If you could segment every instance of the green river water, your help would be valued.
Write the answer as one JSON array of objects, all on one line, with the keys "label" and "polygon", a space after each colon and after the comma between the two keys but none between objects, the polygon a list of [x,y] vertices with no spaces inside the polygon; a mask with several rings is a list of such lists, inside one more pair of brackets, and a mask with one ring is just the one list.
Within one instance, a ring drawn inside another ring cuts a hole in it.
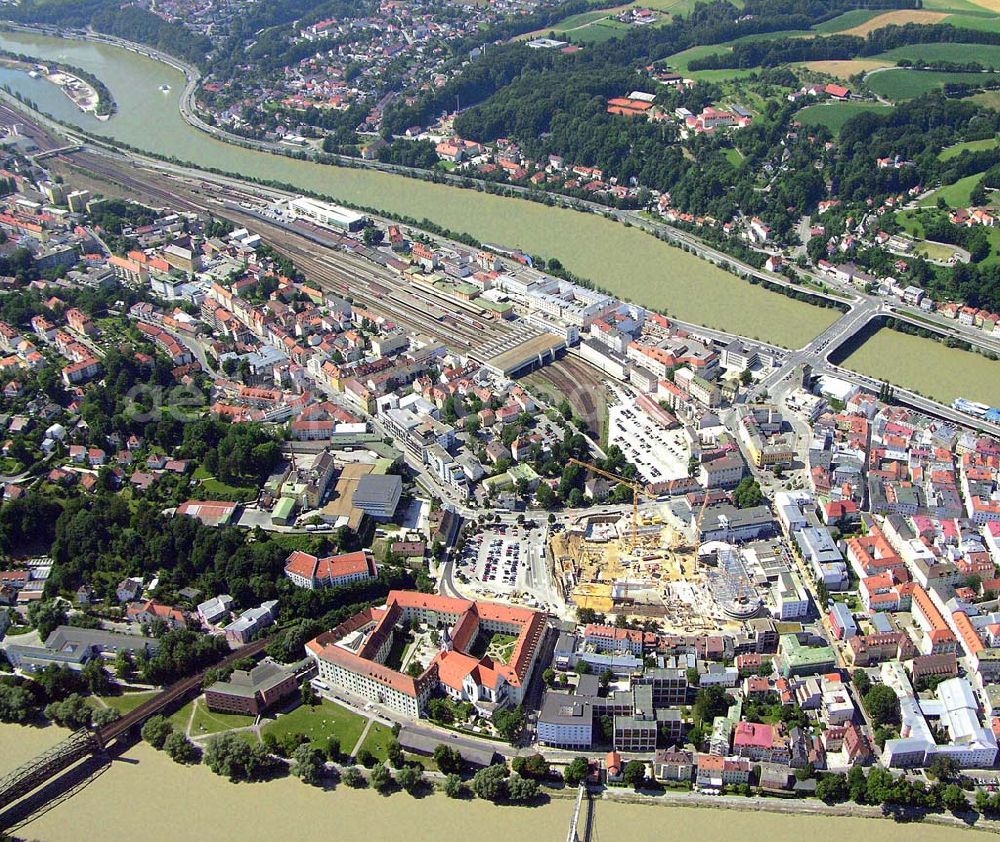
[{"label": "green river water", "polygon": [[[56,86],[17,70],[0,67],[0,82],[34,100],[42,110],[62,120],[148,151],[249,176],[274,179],[327,194],[332,199],[434,221],[453,230],[548,257],[558,257],[567,268],[619,296],[655,308],[664,308],[678,318],[792,347],[801,347],[832,322],[836,311],[811,306],[748,284],[697,258],[641,232],[593,215],[366,170],[340,168],[289,159],[222,143],[189,126],[179,114],[178,97],[184,85],[183,74],[160,62],[116,47],[22,33],[0,32],[0,48],[45,59],[63,61],[90,71],[109,85],[120,111],[106,123],[79,111]],[[1000,405],[1000,365],[978,355],[952,351],[936,342],[904,338],[884,331],[845,361],[862,372],[916,389],[926,395],[946,402],[959,395]],[[158,89],[165,84],[172,89],[165,94]]]}]

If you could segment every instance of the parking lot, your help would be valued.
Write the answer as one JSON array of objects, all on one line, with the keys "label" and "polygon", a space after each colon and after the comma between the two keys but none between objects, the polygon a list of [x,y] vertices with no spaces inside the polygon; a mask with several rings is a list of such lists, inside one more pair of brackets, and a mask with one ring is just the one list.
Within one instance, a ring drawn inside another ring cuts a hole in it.
[{"label": "parking lot", "polygon": [[689,452],[682,429],[667,430],[654,421],[644,412],[636,407],[630,399],[609,409],[609,444],[617,445],[623,452],[628,460],[634,464],[644,480],[650,483],[663,482],[687,476]]},{"label": "parking lot", "polygon": [[546,529],[541,526],[533,528],[509,525],[496,527],[470,537],[456,561],[456,573],[475,589],[478,595],[488,599],[499,597],[512,598],[531,606],[554,610],[557,606],[557,598],[545,566]]}]

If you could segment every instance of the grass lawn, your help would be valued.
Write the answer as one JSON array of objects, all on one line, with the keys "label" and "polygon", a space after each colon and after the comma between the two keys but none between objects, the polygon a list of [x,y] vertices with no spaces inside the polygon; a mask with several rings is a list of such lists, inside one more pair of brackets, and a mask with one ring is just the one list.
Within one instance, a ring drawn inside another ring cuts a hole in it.
[{"label": "grass lawn", "polygon": [[191,724],[190,736],[195,737],[218,733],[235,728],[246,727],[254,723],[255,717],[245,715],[214,712],[208,709],[203,699],[198,699],[196,703],[194,718]]},{"label": "grass lawn", "polygon": [[287,734],[301,733],[307,736],[315,746],[325,748],[329,736],[337,736],[344,752],[352,751],[364,728],[365,718],[339,705],[324,699],[321,704],[314,707],[301,705],[290,713],[281,715],[262,729],[262,733],[272,733],[279,738]]},{"label": "grass lawn", "polygon": [[200,480],[202,487],[210,499],[218,499],[236,502],[247,502],[257,498],[257,489],[231,486],[213,477]]},{"label": "grass lawn", "polygon": [[[941,88],[947,83],[968,83],[985,85],[1000,81],[1000,75],[988,73],[972,73],[933,71],[925,71],[903,68],[894,68],[870,75],[866,80],[867,87],[873,92],[888,99],[896,101],[915,98],[927,92]],[[966,46],[966,56],[978,54],[968,52],[974,48]]]},{"label": "grass lawn", "polygon": [[[387,760],[387,748],[393,738],[392,732],[390,728],[377,722],[373,722],[366,736],[361,748],[366,749],[381,762]],[[348,752],[354,745],[342,749]]]},{"label": "grass lawn", "polygon": [[886,106],[874,103],[834,102],[807,106],[796,114],[796,118],[804,125],[823,125],[829,128],[834,134],[838,134],[842,127],[852,118],[863,112],[872,111],[879,113],[887,113]]},{"label": "grass lawn", "polygon": [[983,177],[983,173],[977,173],[958,180],[953,184],[944,186],[930,194],[920,201],[920,206],[936,206],[938,199],[943,198],[949,207],[955,208],[960,207],[966,207],[970,204],[971,192]]},{"label": "grass lawn", "polygon": [[998,138],[988,138],[986,139],[963,142],[942,149],[938,156],[940,160],[945,161],[955,157],[966,151],[975,152],[991,149],[997,146],[998,142]]},{"label": "grass lawn", "polygon": [[192,701],[186,704],[168,717],[169,720],[176,730],[186,733],[189,720],[190,722],[192,711],[196,702]]},{"label": "grass lawn", "polygon": [[945,262],[949,260],[955,252],[955,248],[947,245],[947,244],[925,241],[918,244],[914,247],[914,252],[922,255],[931,260]]},{"label": "grass lawn", "polygon": [[130,712],[145,702],[155,697],[159,691],[137,691],[135,692],[126,692],[118,695],[95,697],[88,697],[88,702],[95,707],[100,707],[99,699],[108,707],[116,709],[123,715]]},{"label": "grass lawn", "polygon": [[733,167],[738,169],[743,161],[743,157],[740,151],[735,148],[731,147],[725,149],[723,154]]}]

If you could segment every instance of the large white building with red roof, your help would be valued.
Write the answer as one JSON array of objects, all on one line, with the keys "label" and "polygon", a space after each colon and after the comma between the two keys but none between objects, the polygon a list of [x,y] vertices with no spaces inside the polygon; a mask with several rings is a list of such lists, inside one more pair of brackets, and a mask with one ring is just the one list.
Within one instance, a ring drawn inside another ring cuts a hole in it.
[{"label": "large white building with red roof", "polygon": [[376,565],[370,554],[363,550],[334,556],[318,557],[296,549],[286,558],[285,574],[296,586],[311,589],[342,586],[353,582],[376,578],[377,573]]},{"label": "large white building with red roof", "polygon": [[[531,679],[547,626],[544,613],[496,603],[474,601],[412,591],[391,591],[384,607],[367,609],[306,644],[307,654],[316,661],[320,680],[327,681],[352,694],[417,719],[432,694],[438,690],[455,699],[474,703],[482,712],[520,703]],[[440,630],[440,650],[418,676],[410,676],[385,665],[396,635],[418,625]],[[479,637],[488,638],[497,633],[515,638],[505,662],[487,655],[473,656]]]}]

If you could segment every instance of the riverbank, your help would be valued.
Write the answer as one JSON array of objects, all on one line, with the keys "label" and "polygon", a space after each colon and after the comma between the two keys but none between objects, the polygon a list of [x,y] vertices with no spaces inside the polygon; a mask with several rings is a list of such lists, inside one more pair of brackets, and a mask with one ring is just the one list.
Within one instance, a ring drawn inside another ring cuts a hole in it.
[{"label": "riverbank", "polygon": [[[464,842],[471,829],[499,825],[505,834],[537,840],[562,840],[566,835],[574,804],[571,798],[554,798],[536,807],[501,807],[476,799],[451,800],[437,794],[416,798],[400,792],[387,796],[339,785],[331,789],[309,787],[291,776],[259,784],[232,784],[201,766],[188,767],[175,764],[165,755],[140,742],[77,793],[18,830],[17,836],[54,842],[93,838],[108,842],[133,842],[136,816],[142,817],[144,839],[157,842],[198,835],[209,826],[213,842],[284,838],[320,842],[335,837],[340,842],[361,842],[404,835],[415,842]],[[786,803],[745,799],[747,809],[722,809],[720,803],[700,808],[622,793],[594,800],[594,838],[621,838],[636,842],[700,842],[731,837],[765,838],[772,842],[795,842],[819,836],[864,836],[870,842],[894,842],[905,832],[907,842],[944,842],[955,838],[956,825],[909,824],[904,831],[892,821],[833,815],[809,815],[765,811],[751,805]],[[0,725],[0,774],[30,759],[67,735],[64,729]],[[979,831],[970,829],[968,839],[989,838]]]}]

